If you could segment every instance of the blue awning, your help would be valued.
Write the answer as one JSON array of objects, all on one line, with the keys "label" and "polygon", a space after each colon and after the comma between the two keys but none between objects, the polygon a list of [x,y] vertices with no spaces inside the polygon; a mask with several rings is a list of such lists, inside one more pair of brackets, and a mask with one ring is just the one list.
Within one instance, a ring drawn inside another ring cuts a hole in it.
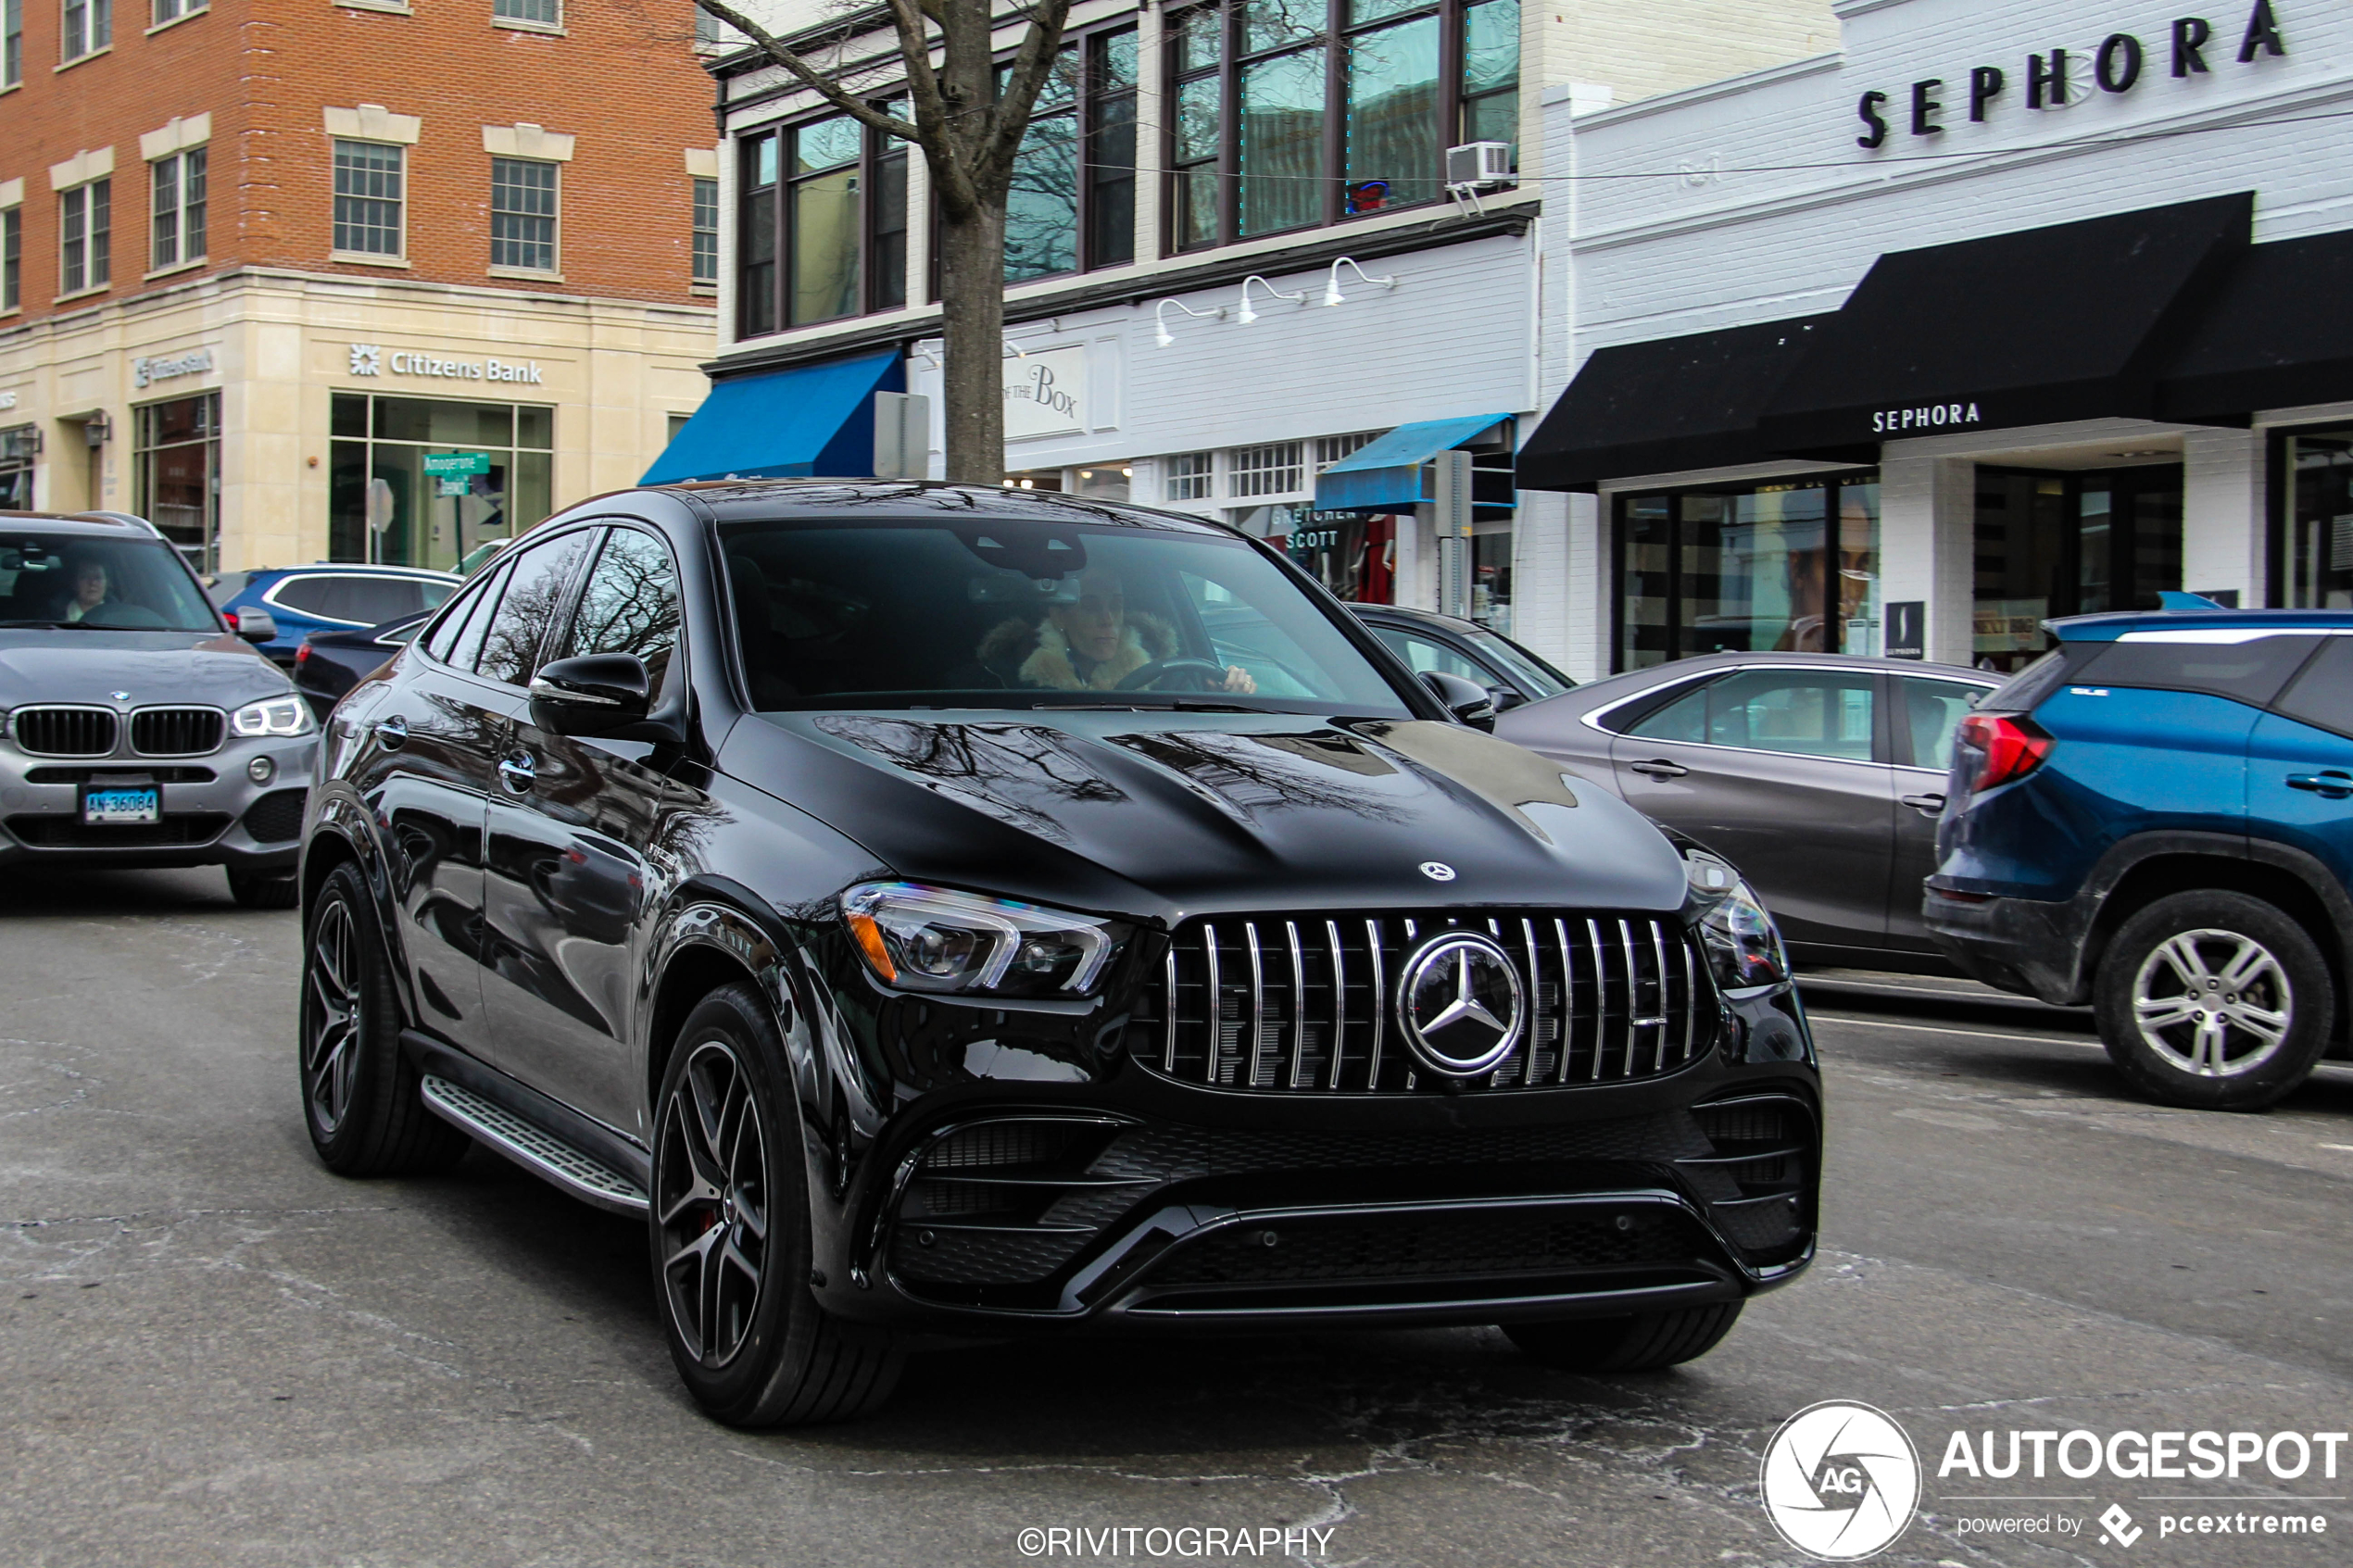
[{"label": "blue awning", "polygon": [[903,358],[897,349],[714,383],[702,404],[640,481],[648,484],[733,477],[871,477],[874,470],[874,393],[904,390]]},{"label": "blue awning", "polygon": [[1316,478],[1315,509],[1338,511],[1409,511],[1426,498],[1422,467],[1435,456],[1472,441],[1509,417],[1504,413],[1402,424],[1327,470]]}]

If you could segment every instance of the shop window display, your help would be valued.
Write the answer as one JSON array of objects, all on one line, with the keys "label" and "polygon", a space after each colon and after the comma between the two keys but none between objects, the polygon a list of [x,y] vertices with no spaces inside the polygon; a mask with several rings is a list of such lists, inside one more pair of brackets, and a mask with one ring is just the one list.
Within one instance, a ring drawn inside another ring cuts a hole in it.
[{"label": "shop window display", "polygon": [[199,574],[220,570],[220,394],[212,392],[134,408],[133,463],[138,510],[180,549]]},{"label": "shop window display", "polygon": [[[481,546],[516,536],[552,513],[552,409],[542,407],[337,394],[332,403],[330,556],[335,560],[360,560],[451,570]],[[479,454],[484,471],[447,476],[426,474],[423,460],[428,454]]]},{"label": "shop window display", "polygon": [[2156,608],[2159,591],[2182,587],[2182,473],[2178,465],[2161,464],[2102,471],[2052,472],[1979,467],[1976,495],[1973,655],[1978,667],[1999,671],[2016,671],[2052,646],[2041,624],[2047,619],[2112,610]]},{"label": "shop window display", "polygon": [[2284,558],[2284,604],[2290,608],[2353,609],[2353,428],[2296,433],[2284,436],[2285,521],[2288,536]]}]

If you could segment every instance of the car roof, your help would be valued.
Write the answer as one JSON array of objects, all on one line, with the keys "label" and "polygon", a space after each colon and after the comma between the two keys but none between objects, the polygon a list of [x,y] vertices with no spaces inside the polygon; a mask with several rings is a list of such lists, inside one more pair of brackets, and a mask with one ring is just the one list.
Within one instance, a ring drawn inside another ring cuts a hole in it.
[{"label": "car roof", "polygon": [[289,577],[321,574],[343,575],[370,575],[437,581],[463,581],[457,574],[436,570],[363,562],[316,562],[297,566],[241,569],[248,582],[267,578],[283,580]]},{"label": "car roof", "polygon": [[2302,630],[2335,632],[2353,631],[2353,612],[2309,609],[2283,610],[2185,609],[2182,610],[2114,612],[2045,621],[2045,626],[2064,642],[2111,642],[2131,632],[2199,630],[2278,632]]},{"label": "car roof", "polygon": [[1054,492],[930,482],[820,479],[748,479],[691,482],[594,498],[603,510],[618,496],[632,495],[685,498],[724,522],[799,520],[851,522],[866,521],[901,522],[934,517],[945,524],[990,519],[1132,527],[1238,537],[1238,530],[1197,516]]},{"label": "car roof", "polygon": [[1732,668],[1781,666],[1909,674],[1971,682],[1992,688],[2007,678],[2004,675],[1959,665],[1872,656],[1778,652],[1743,653],[1731,652],[1695,656],[1634,671],[1602,676],[1529,707],[1565,705],[1576,710],[1601,707],[1647,687],[1694,679]]},{"label": "car roof", "polygon": [[38,522],[44,532],[56,532],[92,537],[118,536],[127,531],[147,538],[161,538],[159,533],[149,522],[130,514],[108,511],[95,511],[68,514],[33,511],[0,510],[0,520]]},{"label": "car roof", "polygon": [[1361,619],[1371,620],[1390,619],[1411,624],[1417,624],[1461,634],[1487,630],[1475,621],[1433,611],[1399,606],[1350,603],[1347,608]]}]

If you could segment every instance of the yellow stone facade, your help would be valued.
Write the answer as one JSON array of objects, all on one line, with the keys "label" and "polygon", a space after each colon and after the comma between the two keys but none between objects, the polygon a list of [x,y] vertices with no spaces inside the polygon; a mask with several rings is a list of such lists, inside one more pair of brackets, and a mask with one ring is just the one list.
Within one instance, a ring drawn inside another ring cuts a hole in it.
[{"label": "yellow stone facade", "polygon": [[331,400],[337,392],[552,408],[552,507],[633,484],[667,443],[673,418],[692,414],[708,388],[700,366],[715,347],[711,307],[311,275],[288,270],[245,269],[0,331],[0,435],[35,432],[31,504],[40,510],[139,509],[133,447],[137,408],[220,391],[219,569],[230,571],[330,558]]}]

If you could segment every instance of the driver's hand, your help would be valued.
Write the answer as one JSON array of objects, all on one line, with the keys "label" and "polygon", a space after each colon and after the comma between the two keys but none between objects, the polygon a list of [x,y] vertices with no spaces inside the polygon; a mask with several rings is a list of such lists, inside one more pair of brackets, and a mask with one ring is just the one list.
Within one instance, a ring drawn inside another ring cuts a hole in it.
[{"label": "driver's hand", "polygon": [[1223,688],[1226,692],[1236,695],[1249,695],[1256,693],[1256,685],[1253,677],[1243,668],[1237,666],[1227,666]]}]

